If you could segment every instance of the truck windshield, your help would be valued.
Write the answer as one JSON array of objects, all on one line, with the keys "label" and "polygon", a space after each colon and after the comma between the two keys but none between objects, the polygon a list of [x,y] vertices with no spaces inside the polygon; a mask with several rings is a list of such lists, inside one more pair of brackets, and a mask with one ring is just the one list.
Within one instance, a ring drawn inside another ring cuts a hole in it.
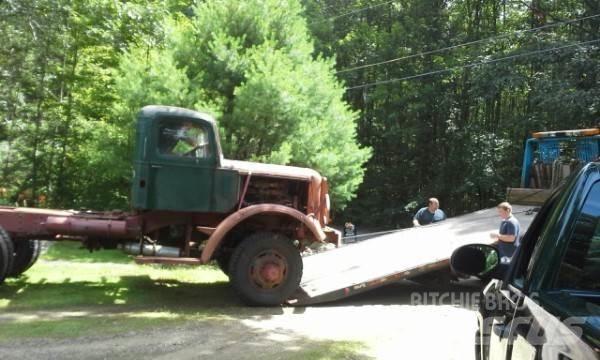
[{"label": "truck windshield", "polygon": [[181,157],[206,158],[210,156],[210,150],[207,133],[206,129],[194,122],[184,119],[162,119],[159,124],[158,145],[160,154],[167,155],[171,155]]}]

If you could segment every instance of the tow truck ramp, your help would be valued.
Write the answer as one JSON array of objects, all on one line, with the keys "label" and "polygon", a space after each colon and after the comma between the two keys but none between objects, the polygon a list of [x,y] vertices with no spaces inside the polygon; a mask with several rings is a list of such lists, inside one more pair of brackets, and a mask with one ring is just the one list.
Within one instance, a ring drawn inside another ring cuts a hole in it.
[{"label": "tow truck ramp", "polygon": [[[501,221],[495,207],[452,218],[427,226],[403,229],[393,233],[376,237],[328,251],[303,257],[304,271],[299,290],[289,302],[293,305],[305,305],[333,301],[382,286],[402,279],[406,279],[432,271],[448,268],[450,256],[455,249],[463,245],[474,243],[493,243],[489,234],[498,230]],[[514,205],[513,214],[519,220],[521,227],[521,236],[527,230],[536,213],[531,206]]]}]

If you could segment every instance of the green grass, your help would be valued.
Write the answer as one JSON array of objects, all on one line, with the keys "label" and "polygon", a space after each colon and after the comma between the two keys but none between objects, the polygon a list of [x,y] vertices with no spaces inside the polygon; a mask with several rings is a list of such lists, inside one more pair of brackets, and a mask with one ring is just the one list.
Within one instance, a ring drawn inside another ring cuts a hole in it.
[{"label": "green grass", "polygon": [[363,343],[350,341],[324,341],[320,342],[313,342],[306,344],[302,344],[302,348],[297,353],[286,353],[286,360],[292,360],[318,359],[321,360],[362,360],[371,359],[373,358],[364,354],[366,347]]},{"label": "green grass", "polygon": [[83,336],[95,334],[112,334],[147,328],[151,327],[172,325],[181,322],[181,318],[174,316],[161,318],[156,316],[140,317],[131,317],[123,315],[111,316],[88,316],[83,316],[70,318],[52,319],[21,320],[3,324],[0,328],[0,340],[5,341],[23,338],[48,337],[55,338],[65,338],[77,336]]},{"label": "green grass", "polygon": [[[88,333],[106,333],[123,331],[127,329],[167,325],[191,320],[224,315],[228,309],[241,307],[228,285],[228,278],[215,266],[188,267],[182,266],[136,265],[130,257],[116,250],[102,251],[92,253],[79,249],[78,244],[66,243],[55,243],[40,259],[35,265],[19,278],[7,280],[0,288],[0,339],[20,337],[58,337],[84,335]],[[81,316],[60,316],[53,318],[47,313],[60,314],[74,311],[81,312]]]},{"label": "green grass", "polygon": [[[256,332],[258,340],[265,336],[258,330],[245,326],[241,320],[250,317],[268,317],[282,313],[282,308],[249,308],[242,305],[230,289],[227,277],[215,266],[190,267],[150,265],[135,265],[131,258],[118,251],[104,251],[89,253],[74,243],[55,243],[34,266],[19,278],[7,280],[0,288],[0,343],[35,338],[60,339],[121,334],[159,328],[172,329],[177,326],[184,325],[221,329],[234,328],[241,334]],[[321,360],[356,359],[370,359],[364,354],[366,346],[358,342],[317,340],[295,335],[288,343],[268,343],[249,346],[279,346],[282,350],[272,354],[265,355],[265,359],[279,359],[283,350],[287,359],[317,359]]]},{"label": "green grass", "polygon": [[53,243],[43,256],[44,260],[63,260],[75,262],[95,263],[98,262],[123,263],[130,263],[132,262],[131,258],[119,250],[104,250],[96,251],[91,253],[86,249],[82,247],[81,243],[77,242],[66,241],[62,242]]},{"label": "green grass", "polygon": [[[97,252],[90,254],[67,243],[57,243],[52,246],[31,269],[17,279],[9,279],[0,289],[0,310],[25,310],[75,308],[101,305],[142,308],[176,305],[183,306],[194,306],[199,296],[203,298],[203,306],[222,305],[224,298],[232,300],[228,290],[227,277],[215,266],[188,267],[184,266],[136,265],[128,256],[116,251],[111,251],[108,255]],[[91,258],[84,262],[72,260],[76,250],[80,252],[80,258]]]}]

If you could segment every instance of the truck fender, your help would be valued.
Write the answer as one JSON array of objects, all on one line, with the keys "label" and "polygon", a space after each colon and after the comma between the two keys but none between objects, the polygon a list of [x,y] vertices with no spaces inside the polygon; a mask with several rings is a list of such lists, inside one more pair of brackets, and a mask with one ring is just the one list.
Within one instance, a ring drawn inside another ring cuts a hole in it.
[{"label": "truck fender", "polygon": [[308,216],[297,210],[286,206],[275,204],[259,204],[246,207],[230,215],[219,224],[208,240],[202,252],[201,259],[202,263],[206,263],[210,261],[215,251],[218,247],[229,231],[241,222],[251,217],[260,214],[269,213],[282,214],[294,218],[306,226],[318,241],[325,241],[326,235],[321,228],[317,219],[309,215]]}]

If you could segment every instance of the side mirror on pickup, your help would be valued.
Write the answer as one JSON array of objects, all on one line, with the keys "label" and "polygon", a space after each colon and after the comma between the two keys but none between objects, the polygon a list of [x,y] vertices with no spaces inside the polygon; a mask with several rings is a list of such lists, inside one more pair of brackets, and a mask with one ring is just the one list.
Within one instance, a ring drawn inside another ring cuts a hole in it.
[{"label": "side mirror on pickup", "polygon": [[450,265],[453,272],[462,277],[471,276],[475,276],[483,279],[488,278],[500,268],[500,258],[498,250],[494,247],[490,245],[478,244],[469,244],[457,248],[452,254],[450,260]]}]

